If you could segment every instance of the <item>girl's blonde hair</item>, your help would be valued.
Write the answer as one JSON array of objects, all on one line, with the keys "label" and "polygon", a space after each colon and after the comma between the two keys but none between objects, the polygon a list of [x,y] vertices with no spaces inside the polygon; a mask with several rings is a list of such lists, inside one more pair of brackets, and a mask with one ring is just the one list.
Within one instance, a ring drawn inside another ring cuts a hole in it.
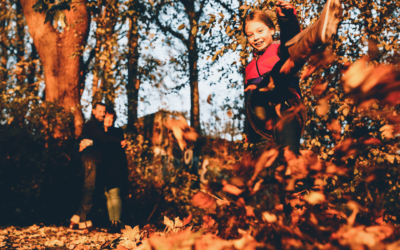
[{"label": "girl's blonde hair", "polygon": [[249,13],[245,19],[245,20],[243,24],[243,32],[247,37],[246,32],[246,24],[250,21],[256,21],[261,22],[268,26],[271,29],[275,30],[275,26],[273,21],[270,16],[265,12],[261,10],[254,10]]}]

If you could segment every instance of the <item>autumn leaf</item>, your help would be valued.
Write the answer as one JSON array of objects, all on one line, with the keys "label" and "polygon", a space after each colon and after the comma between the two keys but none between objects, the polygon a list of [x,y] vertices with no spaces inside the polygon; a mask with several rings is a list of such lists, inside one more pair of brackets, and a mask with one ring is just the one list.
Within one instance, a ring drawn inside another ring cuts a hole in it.
[{"label": "autumn leaf", "polygon": [[184,218],[183,222],[183,226],[184,226],[190,223],[191,221],[193,216],[191,215],[193,214],[189,214],[188,217]]},{"label": "autumn leaf", "polygon": [[387,139],[393,139],[395,138],[393,134],[394,132],[394,126],[392,125],[386,125],[382,127],[379,130],[381,133],[382,138]]},{"label": "autumn leaf", "polygon": [[224,185],[222,190],[226,192],[237,196],[241,194],[244,190],[240,189],[236,186],[231,184],[226,184]]},{"label": "autumn leaf", "polygon": [[341,138],[341,132],[342,128],[339,120],[335,119],[333,119],[331,123],[328,124],[327,129],[332,132],[332,136],[337,140],[340,140]]},{"label": "autumn leaf", "polygon": [[196,36],[197,34],[198,29],[197,26],[193,26],[192,30],[191,31],[192,35]]},{"label": "autumn leaf", "polygon": [[263,212],[262,215],[262,219],[268,222],[269,223],[273,223],[277,221],[277,216],[274,214],[267,212]]},{"label": "autumn leaf", "polygon": [[315,204],[319,204],[325,201],[325,195],[322,194],[318,192],[313,192],[313,191],[308,194],[304,196],[304,200],[313,205]]},{"label": "autumn leaf", "polygon": [[192,197],[191,201],[193,205],[193,206],[201,208],[211,208],[215,203],[215,199],[209,195],[202,192],[198,192]]},{"label": "autumn leaf", "polygon": [[178,30],[181,30],[185,28],[187,26],[185,24],[181,24],[178,28]]},{"label": "autumn leaf", "polygon": [[363,139],[363,144],[368,145],[382,145],[382,143],[379,139],[372,137],[369,138],[364,140]]},{"label": "autumn leaf", "polygon": [[319,100],[318,102],[318,106],[316,108],[316,114],[321,117],[327,114],[329,110],[330,106],[329,107],[328,101],[332,98],[332,94],[330,94],[325,97]]},{"label": "autumn leaf", "polygon": [[139,235],[140,229],[139,231],[139,226],[135,226],[133,229],[128,225],[125,226],[125,231],[123,233],[123,237],[124,237],[128,240],[132,241],[136,241],[140,239],[140,233]]},{"label": "autumn leaf", "polygon": [[317,96],[322,95],[325,91],[328,85],[328,82],[326,82],[322,84],[320,83],[316,83],[311,87],[313,95]]}]

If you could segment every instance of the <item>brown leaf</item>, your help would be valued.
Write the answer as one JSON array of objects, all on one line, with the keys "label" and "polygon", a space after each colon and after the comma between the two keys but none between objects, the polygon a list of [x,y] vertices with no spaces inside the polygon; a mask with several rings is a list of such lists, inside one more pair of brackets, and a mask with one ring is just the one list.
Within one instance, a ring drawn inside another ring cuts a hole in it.
[{"label": "brown leaf", "polygon": [[212,104],[212,95],[210,94],[207,99],[207,103],[210,104]]},{"label": "brown leaf", "polygon": [[341,130],[342,128],[339,120],[335,119],[333,119],[331,123],[328,124],[327,129],[332,132],[332,136],[337,140],[340,140],[341,138]]},{"label": "brown leaf", "polygon": [[393,134],[394,132],[394,126],[392,125],[384,125],[384,126],[379,129],[379,130],[381,133],[382,138],[387,139],[393,139],[395,138]]},{"label": "brown leaf", "polygon": [[324,68],[325,68],[335,60],[336,56],[329,50],[325,50],[323,51],[318,53],[314,53],[314,55],[310,57],[309,61],[308,62],[308,67],[305,68],[302,73],[301,78],[302,80],[306,78],[311,75],[314,71]]},{"label": "brown leaf", "polygon": [[329,106],[328,102],[332,97],[334,95],[330,94],[326,96],[318,101],[318,106],[316,108],[316,114],[321,117],[327,114],[329,110],[330,106]]},{"label": "brown leaf", "polygon": [[254,173],[252,178],[250,178],[254,181],[260,172],[265,168],[270,167],[275,160],[279,154],[279,151],[276,149],[270,149],[272,150],[265,151],[260,157],[255,165]]},{"label": "brown leaf", "polygon": [[322,95],[325,91],[328,85],[328,82],[326,82],[322,84],[321,83],[317,83],[313,85],[311,89],[313,94],[313,95],[317,96]]},{"label": "brown leaf", "polygon": [[183,222],[183,226],[184,226],[191,222],[193,216],[191,215],[193,214],[189,214],[188,217],[184,218]]},{"label": "brown leaf", "polygon": [[185,118],[181,116],[177,119],[169,119],[165,122],[165,126],[171,131],[172,131],[182,151],[183,150],[184,150],[189,142],[193,142],[197,140],[198,136],[198,135],[193,128],[189,127]]},{"label": "brown leaf", "polygon": [[203,221],[202,228],[209,228],[213,227],[214,223],[215,225],[215,220],[209,215],[205,215],[202,217]]},{"label": "brown leaf", "polygon": [[379,139],[371,137],[370,138],[363,141],[363,144],[368,145],[382,145],[382,143]]},{"label": "brown leaf", "polygon": [[201,208],[211,208],[215,203],[215,199],[209,195],[202,192],[198,192],[192,197],[191,201],[193,205],[193,206]]},{"label": "brown leaf", "polygon": [[241,194],[244,190],[240,189],[234,185],[230,184],[225,184],[222,190],[226,192],[237,196]]}]

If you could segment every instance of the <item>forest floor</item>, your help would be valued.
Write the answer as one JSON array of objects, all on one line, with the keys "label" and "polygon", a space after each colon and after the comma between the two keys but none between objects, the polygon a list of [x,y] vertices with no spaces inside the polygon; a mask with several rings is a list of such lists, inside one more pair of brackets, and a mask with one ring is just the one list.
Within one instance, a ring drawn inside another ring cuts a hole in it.
[{"label": "forest floor", "polygon": [[205,234],[202,230],[194,232],[189,228],[168,228],[162,232],[156,232],[146,227],[141,230],[137,227],[133,228],[129,227],[123,229],[121,234],[108,234],[105,229],[97,229],[93,230],[88,233],[78,230],[74,230],[64,227],[49,226],[51,227],[34,225],[26,228],[12,226],[0,229],[0,249],[35,249],[52,250],[59,249],[80,250],[103,249],[115,249],[119,250],[136,249],[254,249],[259,244],[250,236],[246,235],[237,240],[223,240],[212,234]]}]

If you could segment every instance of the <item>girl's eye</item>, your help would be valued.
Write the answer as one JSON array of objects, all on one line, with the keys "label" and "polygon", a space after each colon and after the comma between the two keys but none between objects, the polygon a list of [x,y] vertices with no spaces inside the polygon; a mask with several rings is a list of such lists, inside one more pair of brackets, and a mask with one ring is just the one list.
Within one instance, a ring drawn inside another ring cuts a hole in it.
[{"label": "girl's eye", "polygon": [[257,31],[260,33],[261,33],[264,31],[262,30]]}]

